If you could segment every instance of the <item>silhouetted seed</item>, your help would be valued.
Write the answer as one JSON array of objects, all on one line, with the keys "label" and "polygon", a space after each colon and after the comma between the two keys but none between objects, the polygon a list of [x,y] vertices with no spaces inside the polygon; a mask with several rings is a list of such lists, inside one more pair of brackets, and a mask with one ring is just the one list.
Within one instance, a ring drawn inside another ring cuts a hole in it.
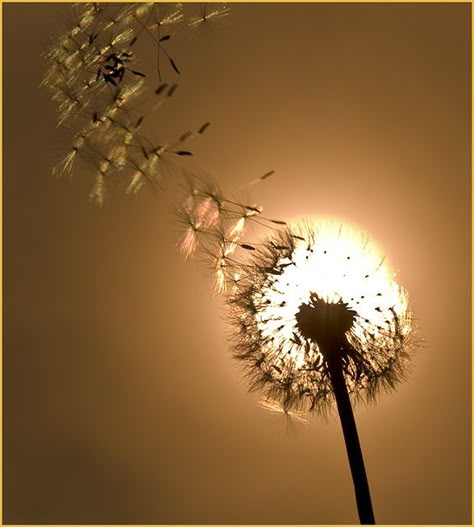
[{"label": "silhouetted seed", "polygon": [[138,128],[142,123],[144,119],[144,116],[140,116],[137,121],[135,127],[136,128]]},{"label": "silhouetted seed", "polygon": [[272,239],[270,242],[270,243],[275,249],[280,250],[286,249],[286,246],[281,245],[277,245]]},{"label": "silhouetted seed", "polygon": [[282,372],[281,368],[277,367],[279,366],[273,365],[272,366],[273,368],[281,374]]},{"label": "silhouetted seed", "polygon": [[155,90],[155,94],[159,95],[165,90],[168,85],[168,83],[163,83],[158,86],[159,87]]},{"label": "silhouetted seed", "polygon": [[180,74],[180,72],[178,68],[175,63],[171,57],[168,57],[169,60],[172,67],[179,76]]},{"label": "silhouetted seed", "polygon": [[184,150],[179,150],[181,151],[172,152],[179,156],[191,156],[193,155],[192,152]]},{"label": "silhouetted seed", "polygon": [[382,296],[382,293],[377,293],[377,296]]},{"label": "silhouetted seed", "polygon": [[274,220],[270,219],[270,223],[271,222],[275,224],[281,225],[285,225],[286,227],[287,223],[286,222],[279,220]]},{"label": "silhouetted seed", "polygon": [[166,35],[162,37],[159,40],[159,42],[163,42],[168,40],[172,37],[170,35]]},{"label": "silhouetted seed", "polygon": [[273,275],[281,275],[282,273],[283,272],[279,269],[269,269],[268,272],[269,273]]},{"label": "silhouetted seed", "polygon": [[301,340],[296,333],[293,333],[293,338],[292,340],[298,345],[302,345]]},{"label": "silhouetted seed", "polygon": [[210,122],[206,122],[199,128],[198,132],[199,134],[203,134],[208,127],[210,126]]},{"label": "silhouetted seed", "polygon": [[294,234],[290,234],[291,237],[302,241],[305,241],[305,238],[301,236]]},{"label": "silhouetted seed", "polygon": [[93,122],[97,122],[98,120],[98,114],[99,113],[95,112],[93,114]]},{"label": "silhouetted seed", "polygon": [[245,209],[246,209],[253,212],[260,213],[261,211],[260,209],[256,207],[250,206],[245,205]]},{"label": "silhouetted seed", "polygon": [[167,93],[167,96],[170,97],[173,95],[176,90],[178,86],[177,84],[173,84],[170,88]]},{"label": "silhouetted seed", "polygon": [[146,75],[142,73],[135,70],[130,70],[134,75],[142,77],[146,77]]},{"label": "silhouetted seed", "polygon": [[145,148],[142,145],[141,150],[144,156],[148,161],[149,157],[149,156]]},{"label": "silhouetted seed", "polygon": [[131,48],[136,42],[138,37],[135,36],[130,42],[129,45]]},{"label": "silhouetted seed", "polygon": [[368,278],[370,276],[368,273],[367,276],[366,274],[364,278]]},{"label": "silhouetted seed", "polygon": [[239,244],[241,248],[248,250],[250,250],[254,251],[255,249],[256,248],[252,246],[244,243],[240,244]]},{"label": "silhouetted seed", "polygon": [[182,134],[179,138],[179,141],[182,142],[186,141],[189,137],[193,135],[191,131],[186,131],[186,132]]},{"label": "silhouetted seed", "polygon": [[272,170],[266,173],[259,179],[264,180],[266,179],[274,174],[275,174],[275,170]]}]

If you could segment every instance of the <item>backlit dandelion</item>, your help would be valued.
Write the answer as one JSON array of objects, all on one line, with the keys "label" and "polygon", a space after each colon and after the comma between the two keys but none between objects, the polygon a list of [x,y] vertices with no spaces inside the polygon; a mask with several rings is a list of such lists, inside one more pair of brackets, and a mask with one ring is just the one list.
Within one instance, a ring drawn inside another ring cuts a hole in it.
[{"label": "backlit dandelion", "polygon": [[412,331],[406,291],[393,280],[393,274],[375,249],[364,236],[351,229],[331,224],[317,224],[305,223],[276,233],[257,248],[250,262],[245,267],[237,286],[229,296],[230,316],[233,329],[232,346],[234,357],[243,363],[251,389],[262,392],[266,401],[288,413],[328,410],[336,401],[342,425],[354,483],[361,523],[375,523],[366,475],[350,398],[372,402],[380,390],[391,390],[405,376]]},{"label": "backlit dandelion", "polygon": [[[170,49],[181,31],[195,31],[195,17],[186,17],[182,3],[128,3],[118,4],[84,3],[73,6],[71,13],[73,20],[68,30],[59,36],[45,53],[46,68],[42,84],[49,92],[57,108],[57,124],[71,132],[71,146],[52,172],[58,177],[71,177],[79,164],[95,177],[89,198],[99,205],[103,204],[110,181],[121,183],[126,194],[134,194],[147,184],[155,189],[160,187],[170,157],[193,155],[188,149],[183,147],[184,143],[203,134],[210,124],[205,122],[197,131],[186,131],[176,141],[152,140],[145,129],[150,119],[174,94],[178,86],[176,82],[162,80],[164,76],[176,77],[180,75],[179,62],[173,58]],[[140,60],[139,53],[144,47],[148,48],[150,56],[155,57],[154,68],[147,70],[147,61]],[[204,8],[208,18],[219,18],[230,11],[219,7],[209,11]],[[139,40],[148,46],[136,45]]]}]

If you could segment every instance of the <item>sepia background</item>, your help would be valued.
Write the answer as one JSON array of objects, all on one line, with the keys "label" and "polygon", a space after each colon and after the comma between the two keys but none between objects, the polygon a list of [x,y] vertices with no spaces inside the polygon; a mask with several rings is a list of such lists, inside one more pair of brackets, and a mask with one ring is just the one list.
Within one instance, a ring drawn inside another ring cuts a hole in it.
[{"label": "sepia background", "polygon": [[[339,422],[312,417],[306,426],[290,426],[257,406],[227,348],[222,298],[212,296],[212,280],[192,260],[185,262],[175,249],[180,234],[171,210],[178,203],[179,170],[170,171],[161,195],[143,189],[133,198],[110,192],[102,209],[88,203],[92,174],[79,170],[71,182],[54,180],[51,169],[68,147],[69,135],[55,126],[55,106],[40,87],[44,64],[39,54],[68,26],[70,6],[61,4],[3,4],[3,267],[4,271],[3,362],[3,523],[353,524],[358,522],[350,473]],[[378,524],[471,524],[471,380],[470,245],[471,49],[470,4],[280,4],[232,4],[232,14],[208,29],[169,44],[181,72],[178,91],[156,121],[152,115],[147,123],[155,134],[171,137],[210,120],[212,126],[192,147],[194,158],[179,161],[182,168],[211,174],[230,192],[274,168],[277,174],[254,189],[253,199],[264,206],[267,215],[288,221],[303,216],[327,216],[359,226],[379,245],[409,292],[423,347],[417,352],[409,379],[375,405],[355,409]]]}]

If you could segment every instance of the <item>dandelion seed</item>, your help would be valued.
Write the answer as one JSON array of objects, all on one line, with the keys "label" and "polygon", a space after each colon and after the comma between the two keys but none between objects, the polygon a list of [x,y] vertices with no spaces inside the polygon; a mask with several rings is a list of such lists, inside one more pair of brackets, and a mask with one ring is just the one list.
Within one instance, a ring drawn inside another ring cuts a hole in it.
[{"label": "dandelion seed", "polygon": [[206,122],[199,128],[198,133],[199,134],[203,134],[207,129],[210,125],[210,122]]},{"label": "dandelion seed", "polygon": [[73,148],[57,166],[53,169],[53,173],[57,178],[61,178],[67,175],[71,175],[73,164],[77,154],[77,148]]},{"label": "dandelion seed", "polygon": [[275,172],[276,171],[272,170],[266,173],[260,178],[262,181],[273,175]]},{"label": "dandelion seed", "polygon": [[306,412],[302,412],[289,410],[285,410],[278,402],[268,397],[264,397],[257,403],[260,407],[270,412],[284,414],[289,417],[294,419],[298,422],[302,424],[308,424],[309,420],[304,417],[309,414]]},{"label": "dandelion seed", "polygon": [[168,90],[167,92],[167,96],[169,97],[173,96],[173,95],[178,87],[178,85],[177,84],[173,84]]},{"label": "dandelion seed", "polygon": [[200,9],[201,12],[199,16],[195,16],[190,19],[189,24],[190,27],[195,28],[208,22],[214,19],[222,18],[230,14],[230,9],[223,4],[215,6],[206,2],[205,4],[201,4]]},{"label": "dandelion seed", "polygon": [[214,295],[216,295],[226,291],[226,275],[225,271],[226,263],[224,257],[217,260],[216,268],[215,283]]},{"label": "dandelion seed", "polygon": [[186,260],[195,252],[198,245],[198,239],[196,229],[193,227],[189,227],[187,231],[179,244],[179,250],[184,256]]},{"label": "dandelion seed", "polygon": [[166,83],[161,83],[155,91],[155,94],[159,95],[167,88],[168,84]]},{"label": "dandelion seed", "polygon": [[254,251],[257,249],[253,246],[248,244],[242,243],[238,245],[246,250]]}]

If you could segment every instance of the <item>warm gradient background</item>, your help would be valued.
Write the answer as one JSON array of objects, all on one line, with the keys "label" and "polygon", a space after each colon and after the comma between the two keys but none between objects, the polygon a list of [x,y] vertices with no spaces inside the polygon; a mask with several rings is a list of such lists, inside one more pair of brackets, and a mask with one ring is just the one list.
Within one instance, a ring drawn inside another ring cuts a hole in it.
[{"label": "warm gradient background", "polygon": [[[68,5],[3,4],[4,145],[3,185],[4,235],[4,407],[4,523],[358,523],[350,474],[339,422],[318,419],[288,435],[284,425],[256,405],[227,351],[221,300],[211,298],[211,283],[198,267],[176,253],[177,229],[169,209],[177,200],[176,183],[170,179],[160,198],[145,190],[132,200],[113,193],[102,211],[87,203],[91,175],[79,172],[72,183],[55,181],[50,170],[68,144],[67,136],[55,128],[55,107],[39,87],[43,65],[38,55],[65,26]],[[255,199],[264,205],[269,216],[283,219],[322,214],[354,222],[378,242],[411,294],[412,305],[426,346],[418,353],[410,379],[375,407],[359,408],[356,413],[378,523],[471,523],[470,184],[471,17],[470,4],[234,4],[232,13],[217,30],[169,46],[183,73],[174,100],[152,127],[170,137],[209,120],[213,126],[193,148],[195,155],[185,166],[210,171],[229,191],[273,168],[278,174],[255,191]]]}]

